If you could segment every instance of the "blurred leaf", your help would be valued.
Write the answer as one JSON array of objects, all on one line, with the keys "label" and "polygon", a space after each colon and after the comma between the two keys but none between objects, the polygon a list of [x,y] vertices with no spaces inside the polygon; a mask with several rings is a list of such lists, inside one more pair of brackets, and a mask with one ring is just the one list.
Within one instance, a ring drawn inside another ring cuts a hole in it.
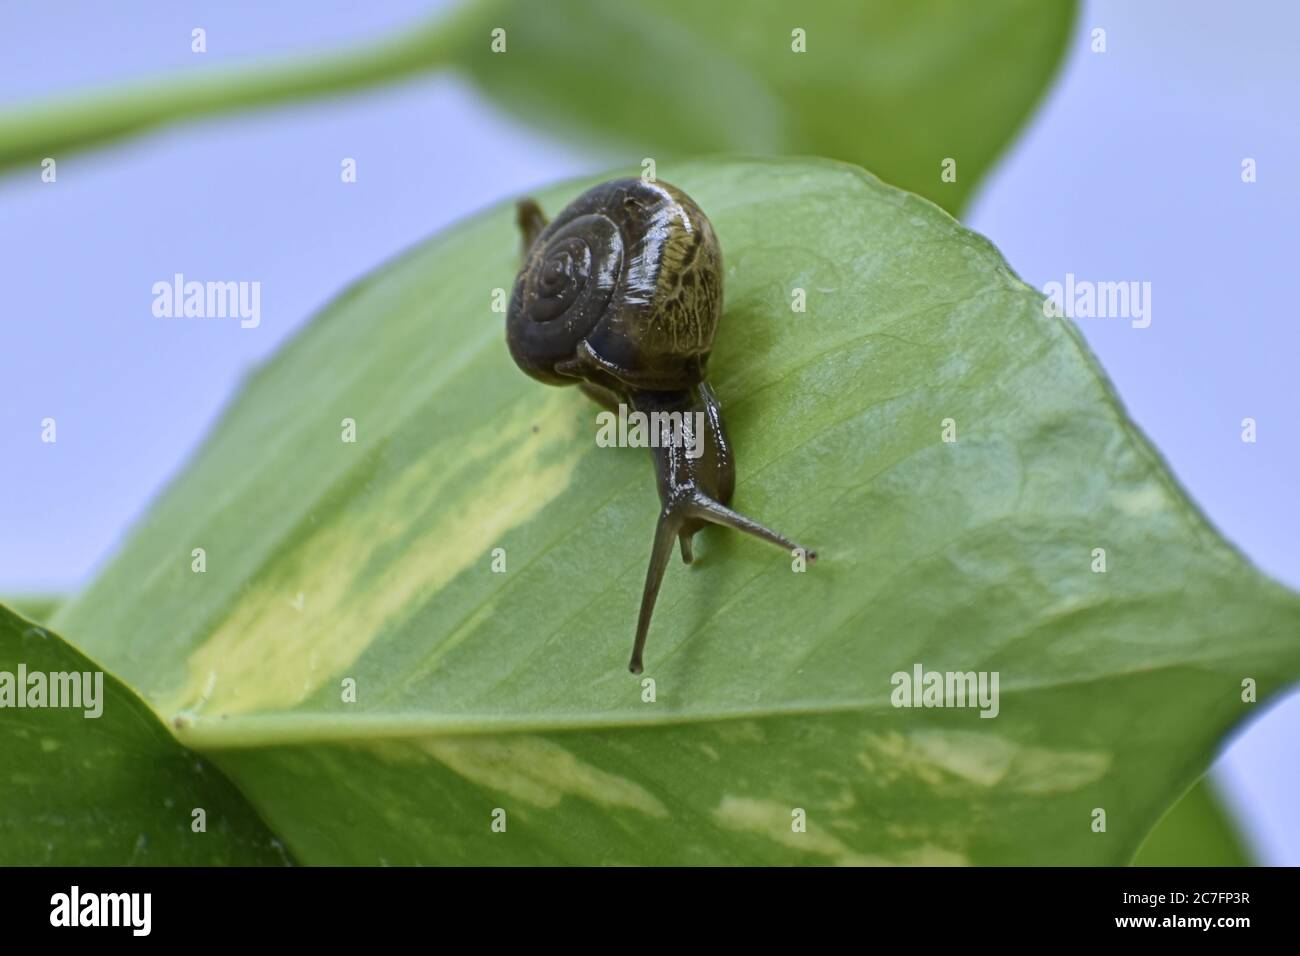
[{"label": "blurred leaf", "polygon": [[1143,843],[1133,861],[1133,866],[1249,866],[1253,864],[1244,842],[1209,778],[1205,777],[1200,780],[1159,822]]},{"label": "blurred leaf", "polygon": [[[0,865],[106,866],[111,865],[244,865],[289,863],[284,850],[228,781],[205,760],[181,747],[142,702],[110,675],[102,675],[102,697],[79,698],[82,708],[17,707],[17,697],[0,705],[0,779],[4,782],[0,811]],[[52,633],[21,618],[0,605],[0,684],[16,694],[18,675],[48,674],[94,673],[100,668]],[[206,832],[192,832],[194,808],[206,810]]]},{"label": "blurred leaf", "polygon": [[[629,4],[600,0],[494,0],[461,5],[450,17],[425,22],[352,50],[149,82],[31,107],[0,118],[0,169],[135,135],[167,123],[402,80],[424,71],[456,65],[516,114],[551,134],[575,135],[662,161],[699,153],[728,152],[820,155],[861,164],[893,183],[956,211],[1040,99],[1060,60],[1076,14],[1074,0],[830,0],[793,7],[783,0],[641,0]],[[941,182],[941,162],[956,160],[956,182]],[[506,52],[492,52],[492,30],[505,29]],[[793,52],[793,30],[803,29],[806,53]]]},{"label": "blurred leaf", "polygon": [[57,609],[67,599],[61,596],[34,594],[13,597],[7,603],[12,610],[34,622],[41,623],[49,620]]},{"label": "blurred leaf", "polygon": [[[714,528],[702,532],[696,566],[670,569],[646,651],[656,702],[625,669],[658,504],[645,451],[595,447],[595,408],[576,390],[540,386],[513,367],[491,290],[511,287],[519,253],[512,208],[502,205],[422,245],[344,293],[250,381],[213,435],[98,580],[56,619],[225,769],[301,861],[317,863],[772,863],[815,862],[1126,863],[1157,819],[1205,770],[1223,733],[1254,711],[1239,695],[1248,675],[1268,697],[1300,673],[1300,598],[1261,576],[1207,524],[1124,413],[1072,325],[1043,315],[1042,297],[1017,279],[990,244],[927,203],[850,166],[823,161],[731,161],[660,167],[713,218],[727,261],[726,307],[711,365],[738,459],[737,508],[818,547],[823,559],[802,575],[777,550]],[[998,671],[1001,696],[996,720],[967,709],[894,709],[891,676],[919,664],[932,671]],[[584,187],[566,183],[539,197],[553,214]],[[190,573],[189,552],[207,548],[207,573]],[[508,836],[490,832],[494,808],[508,812]],[[791,289],[807,290],[808,312],[791,312]],[[356,444],[340,441],[343,418],[356,420]],[[1108,573],[1092,572],[1095,547],[1107,549]],[[808,812],[807,833],[791,832],[793,809]],[[507,552],[507,573],[490,572],[496,547]],[[1095,808],[1106,810],[1106,832],[1092,832]],[[960,440],[940,440],[950,417]]]},{"label": "blurred leaf", "polygon": [[[523,118],[552,134],[566,128],[659,161],[715,152],[817,155],[861,164],[891,183],[956,212],[1039,100],[1058,66],[1075,17],[1075,3],[1032,0],[833,0],[792,6],[787,0],[651,0],[614,4],[601,0],[517,1],[504,10],[484,8],[479,33],[486,38],[494,25],[507,30],[507,53],[494,54],[487,41],[456,44],[455,58],[483,88]],[[957,181],[940,181],[943,159],[956,159]],[[803,29],[807,52],[793,52],[792,30]]]}]

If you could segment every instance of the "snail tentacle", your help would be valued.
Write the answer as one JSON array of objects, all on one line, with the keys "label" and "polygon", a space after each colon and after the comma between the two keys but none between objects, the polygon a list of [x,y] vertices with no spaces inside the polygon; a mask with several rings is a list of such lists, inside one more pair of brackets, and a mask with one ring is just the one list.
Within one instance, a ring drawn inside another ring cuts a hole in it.
[{"label": "snail tentacle", "polygon": [[549,222],[537,202],[531,199],[519,200],[516,207],[517,223],[522,235],[522,250],[525,257]]},{"label": "snail tentacle", "polygon": [[678,536],[682,521],[680,514],[671,509],[665,509],[657,524],[650,562],[647,572],[632,654],[629,663],[629,671],[637,675],[643,671],[642,657],[651,619],[663,578],[672,550],[674,538]]},{"label": "snail tentacle", "polygon": [[655,537],[643,592],[633,652],[629,667],[632,673],[640,673],[642,669],[642,656],[653,611],[672,549],[673,536],[678,537],[684,564],[693,563],[692,537],[703,523],[710,523],[742,531],[790,551],[803,551],[809,562],[816,561],[816,554],[776,531],[731,509],[694,487],[681,487],[666,500],[656,527]]},{"label": "snail tentacle", "polygon": [[810,562],[816,559],[816,552],[806,549],[792,540],[768,527],[729,508],[697,490],[682,506],[685,516],[732,528],[749,534],[791,551],[798,550],[804,553]]}]

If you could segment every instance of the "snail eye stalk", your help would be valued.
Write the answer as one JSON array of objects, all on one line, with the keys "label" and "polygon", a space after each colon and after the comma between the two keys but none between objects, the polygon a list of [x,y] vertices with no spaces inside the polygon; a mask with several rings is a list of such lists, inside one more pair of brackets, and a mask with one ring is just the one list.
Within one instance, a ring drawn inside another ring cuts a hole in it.
[{"label": "snail eye stalk", "polygon": [[522,253],[525,257],[547,225],[547,219],[540,206],[533,199],[525,199],[518,202],[516,212],[518,226],[521,232],[522,240]]},{"label": "snail eye stalk", "polygon": [[694,530],[686,530],[692,522],[706,522],[742,531],[793,552],[800,549],[811,563],[816,560],[816,552],[805,549],[787,537],[723,505],[698,490],[688,497],[679,498],[662,512],[657,526],[644,588],[632,655],[629,664],[630,673],[639,674],[643,669],[643,653],[653,611],[671,552],[674,537],[679,538],[683,562],[689,565],[694,560],[691,542]]}]

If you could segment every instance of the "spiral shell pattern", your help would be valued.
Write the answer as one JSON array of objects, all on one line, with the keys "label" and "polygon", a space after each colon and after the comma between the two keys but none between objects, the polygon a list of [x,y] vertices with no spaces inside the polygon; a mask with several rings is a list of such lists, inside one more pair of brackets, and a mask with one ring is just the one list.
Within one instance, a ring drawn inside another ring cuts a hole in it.
[{"label": "spiral shell pattern", "polygon": [[601,184],[578,197],[545,228],[529,250],[516,282],[507,315],[507,337],[512,356],[525,373],[554,384],[572,383],[581,377],[616,389],[674,390],[688,387],[699,378],[710,351],[722,303],[722,267],[719,247],[711,223],[688,196],[667,184],[625,178]]}]

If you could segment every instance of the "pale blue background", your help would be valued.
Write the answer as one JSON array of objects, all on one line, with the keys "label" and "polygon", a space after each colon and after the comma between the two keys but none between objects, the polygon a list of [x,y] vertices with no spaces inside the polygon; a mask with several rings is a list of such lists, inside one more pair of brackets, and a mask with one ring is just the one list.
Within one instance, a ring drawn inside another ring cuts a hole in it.
[{"label": "pale blue background", "polygon": [[[353,97],[177,128],[107,151],[60,159],[58,184],[42,185],[36,170],[0,179],[0,457],[0,594],[70,590],[84,582],[195,446],[245,373],[350,280],[422,237],[494,200],[561,177],[639,162],[640,157],[574,151],[510,122],[462,81],[443,75]],[[1300,5],[1289,2],[1112,2],[1087,3],[1057,85],[965,218],[993,239],[1021,275],[1035,286],[1065,277],[1153,282],[1152,327],[1134,331],[1126,321],[1085,319],[1080,324],[1132,413],[1215,523],[1266,571],[1300,588],[1300,512],[1295,505],[1300,438],[1296,375],[1300,328],[1294,290],[1300,221],[1299,57]],[[253,2],[7,0],[0,9],[0,108],[43,94],[350,42],[401,24],[437,5],[416,0]],[[1221,758],[1216,774],[1266,862],[1300,864],[1300,697],[1293,697],[1256,722]],[[178,270],[196,277],[262,281],[261,328],[242,331],[235,322],[162,322],[150,316],[150,285]],[[39,422],[48,415],[58,419],[58,444],[39,443]],[[194,25],[208,30],[209,53],[197,57],[188,49]],[[356,156],[360,182],[342,187],[338,162]],[[1258,444],[1239,441],[1239,422],[1248,415],[1259,420]],[[1249,155],[1258,161],[1259,182],[1240,183],[1240,161]],[[1108,52],[1089,53],[1088,29],[1106,28]]]}]

